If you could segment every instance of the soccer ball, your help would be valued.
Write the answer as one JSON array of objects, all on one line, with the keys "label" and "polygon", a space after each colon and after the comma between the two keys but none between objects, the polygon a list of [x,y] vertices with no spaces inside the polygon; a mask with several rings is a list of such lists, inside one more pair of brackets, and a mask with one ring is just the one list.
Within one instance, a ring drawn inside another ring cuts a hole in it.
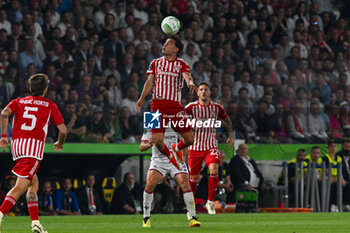
[{"label": "soccer ball", "polygon": [[167,35],[173,35],[177,33],[180,29],[180,24],[179,20],[175,17],[173,16],[169,16],[165,18],[164,18],[161,24],[161,28],[163,32]]}]

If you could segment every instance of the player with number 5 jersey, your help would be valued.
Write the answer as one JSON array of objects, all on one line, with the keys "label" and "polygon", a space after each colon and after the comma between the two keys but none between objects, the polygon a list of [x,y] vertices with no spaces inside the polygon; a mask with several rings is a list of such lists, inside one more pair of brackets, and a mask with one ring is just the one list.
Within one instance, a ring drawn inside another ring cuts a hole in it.
[{"label": "player with number 5 jersey", "polygon": [[[206,205],[209,214],[216,214],[215,209],[213,205],[213,201],[215,196],[218,185],[219,178],[218,177],[218,170],[220,161],[217,144],[218,144],[216,137],[216,127],[194,127],[194,144],[189,147],[188,157],[188,161],[190,177],[190,183],[193,194],[195,195],[198,183],[200,182],[200,172],[202,168],[203,159],[209,169],[210,175],[208,186],[208,199]],[[198,91],[197,93],[199,100],[188,104],[185,108],[188,115],[189,115],[194,119],[198,121],[203,121],[208,120],[215,121],[219,118],[227,123],[228,137],[227,141],[230,147],[232,146],[234,142],[232,136],[232,123],[226,112],[220,104],[210,101],[209,97],[211,95],[209,86],[206,82],[201,82],[198,87]]]},{"label": "player with number 5 jersey", "polygon": [[47,136],[48,126],[50,120],[58,127],[59,131],[58,140],[54,145],[54,149],[59,152],[62,148],[67,134],[67,130],[62,116],[55,103],[44,97],[48,89],[49,80],[46,74],[35,74],[30,77],[28,82],[30,87],[31,95],[26,97],[13,100],[9,103],[1,113],[1,133],[0,146],[4,151],[9,143],[6,132],[9,121],[9,117],[13,114],[13,131],[11,147],[13,159],[17,162],[12,171],[17,177],[16,185],[8,192],[4,201],[0,207],[0,228],[3,216],[13,207],[21,195],[27,191],[26,198],[29,214],[32,221],[31,227],[33,232],[47,232],[40,223],[38,217],[38,198],[37,194],[39,185],[38,178],[36,174],[39,168],[40,162],[43,158],[46,136]]}]

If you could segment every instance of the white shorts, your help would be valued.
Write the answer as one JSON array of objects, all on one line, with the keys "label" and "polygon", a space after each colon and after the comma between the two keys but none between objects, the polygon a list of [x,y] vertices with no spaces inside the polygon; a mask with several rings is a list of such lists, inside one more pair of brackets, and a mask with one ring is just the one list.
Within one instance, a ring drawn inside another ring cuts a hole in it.
[{"label": "white shorts", "polygon": [[181,163],[180,164],[180,170],[179,170],[172,164],[167,161],[152,160],[149,167],[148,171],[153,170],[155,170],[159,172],[163,177],[168,173],[170,173],[171,176],[174,177],[178,174],[183,173],[188,174],[188,170],[187,166],[185,162]]}]

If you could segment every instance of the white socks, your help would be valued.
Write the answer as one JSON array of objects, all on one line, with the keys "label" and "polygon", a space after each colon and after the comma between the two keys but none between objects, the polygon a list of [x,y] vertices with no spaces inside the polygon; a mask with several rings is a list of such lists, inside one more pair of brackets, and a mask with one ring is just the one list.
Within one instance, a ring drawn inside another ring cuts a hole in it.
[{"label": "white socks", "polygon": [[193,192],[187,192],[183,194],[185,205],[186,203],[187,210],[189,214],[190,217],[195,217],[196,215],[195,204],[194,199]]},{"label": "white socks", "polygon": [[143,202],[143,208],[144,212],[143,215],[144,219],[146,217],[150,217],[151,208],[153,199],[153,193],[150,194],[145,191],[144,190],[143,197],[144,201]]},{"label": "white socks", "polygon": [[4,214],[0,211],[0,220],[3,218]]}]

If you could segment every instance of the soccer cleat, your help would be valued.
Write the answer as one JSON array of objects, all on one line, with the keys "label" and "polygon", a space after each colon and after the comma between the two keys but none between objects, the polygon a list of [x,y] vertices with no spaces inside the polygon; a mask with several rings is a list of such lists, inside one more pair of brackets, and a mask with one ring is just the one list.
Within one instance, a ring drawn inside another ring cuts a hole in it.
[{"label": "soccer cleat", "polygon": [[48,233],[45,229],[40,223],[38,220],[34,220],[36,221],[32,221],[31,228],[32,228],[32,232],[35,233]]},{"label": "soccer cleat", "polygon": [[183,162],[183,160],[182,151],[178,151],[180,152],[176,151],[176,144],[172,144],[172,147],[179,160],[179,161]]},{"label": "soccer cleat", "polygon": [[142,227],[147,228],[151,227],[150,218],[151,217],[145,217],[143,220],[143,222]]},{"label": "soccer cleat", "polygon": [[179,171],[180,169],[180,167],[176,158],[173,152],[171,151],[170,150],[169,163],[172,163]]},{"label": "soccer cleat", "polygon": [[208,212],[208,214],[213,215],[217,214],[216,213],[215,206],[214,208],[213,202],[207,202],[205,206]]},{"label": "soccer cleat", "polygon": [[196,217],[192,217],[192,218],[189,222],[189,227],[200,227],[201,225],[201,224],[197,219]]}]

